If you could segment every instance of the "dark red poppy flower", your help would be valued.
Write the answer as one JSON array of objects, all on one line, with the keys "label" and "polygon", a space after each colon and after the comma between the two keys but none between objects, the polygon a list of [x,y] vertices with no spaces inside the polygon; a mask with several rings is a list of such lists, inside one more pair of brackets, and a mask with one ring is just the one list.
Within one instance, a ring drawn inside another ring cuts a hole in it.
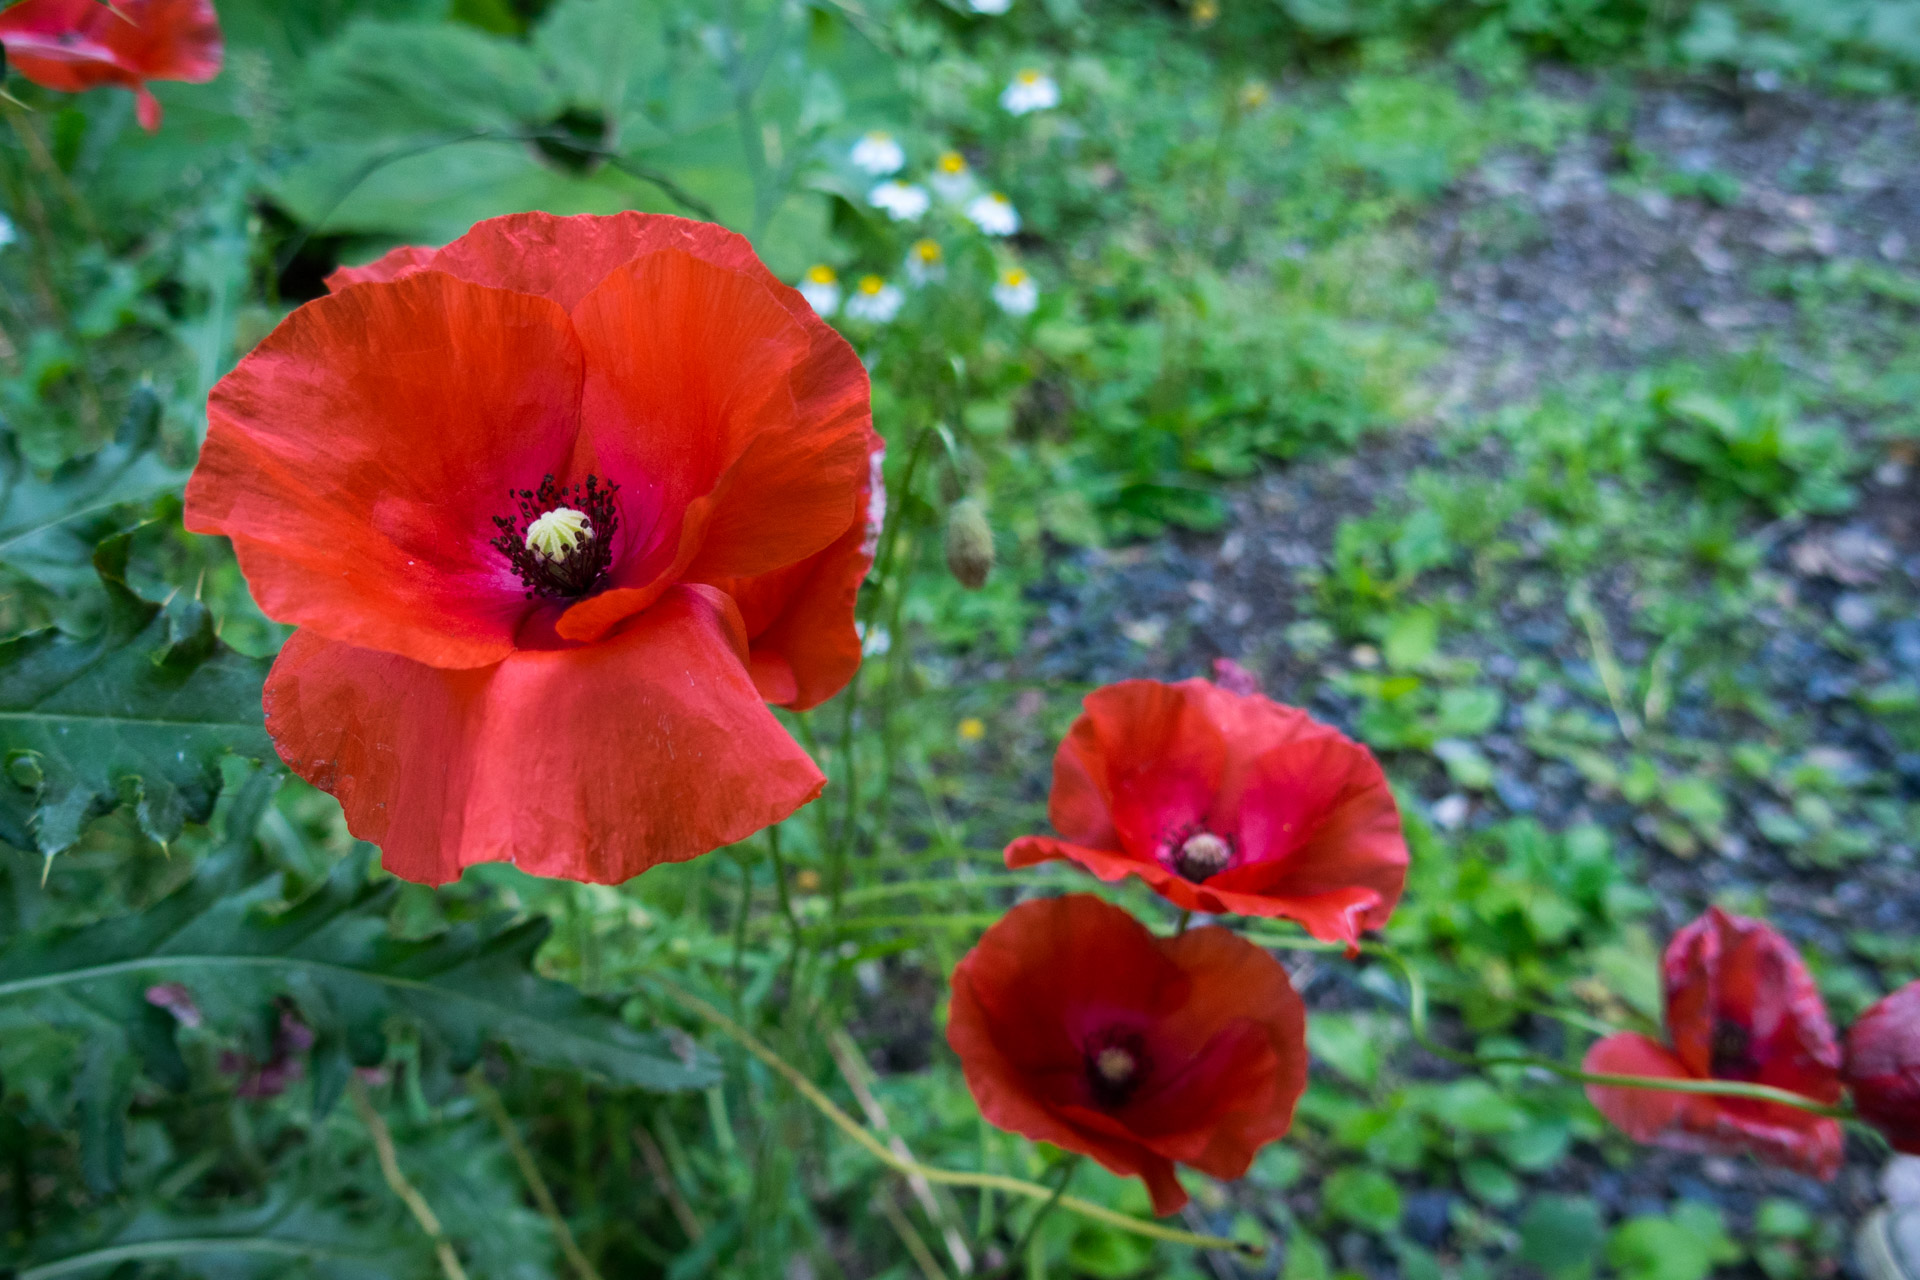
[{"label": "dark red poppy flower", "polygon": [[1851,1027],[1845,1039],[1843,1077],[1860,1117],[1882,1133],[1897,1151],[1920,1156],[1920,981],[1915,981],[1878,1001]]},{"label": "dark red poppy flower", "polygon": [[1318,938],[1355,943],[1362,930],[1384,926],[1403,890],[1408,857],[1396,805],[1381,770],[1368,750],[1301,711],[1253,694],[1239,694],[1197,679],[1174,684],[1135,679],[1092,692],[1055,756],[1049,816],[1062,838],[1026,836],[1007,846],[1005,864],[1014,869],[1058,858],[1071,859],[1108,882],[1136,874],[1176,905],[1193,911],[1293,918]]},{"label": "dark red poppy flower", "polygon": [[[1759,1083],[1832,1105],[1841,1097],[1840,1056],[1821,995],[1792,945],[1764,922],[1730,915],[1715,907],[1676,934],[1665,953],[1663,967],[1669,1047],[1636,1033],[1618,1033],[1600,1040],[1587,1053],[1583,1068],[1590,1073]],[[1588,1085],[1588,1097],[1607,1118],[1635,1140],[1679,1150],[1713,1153],[1747,1153],[1830,1180],[1837,1172],[1842,1154],[1842,1131],[1837,1121],[1778,1103],[1644,1089]]]},{"label": "dark red poppy flower", "polygon": [[729,231],[676,218],[628,213],[611,217],[516,215],[484,222],[442,250],[406,249],[330,279],[333,295],[302,306],[213,390],[208,437],[186,495],[189,528],[229,536],[256,598],[269,616],[297,626],[266,684],[268,726],[289,765],[340,799],[354,834],[382,845],[389,870],[414,881],[444,883],[475,862],[509,860],[534,873],[607,883],[741,839],[816,797],[825,779],[764,704],[806,708],[838,691],[860,661],[853,600],[869,565],[881,498],[865,371],[849,347]]},{"label": "dark red poppy flower", "polygon": [[1088,894],[1019,904],[987,931],[955,969],[948,1037],[983,1115],[997,1126],[1092,1157],[1111,1171],[1144,1179],[1158,1214],[1172,1213],[1189,1199],[1173,1172],[1176,1161],[1223,1179],[1243,1176],[1258,1149],[1286,1133],[1306,1081],[1305,1014],[1284,968],[1264,950],[1221,928],[1201,927],[1176,938],[1158,939],[1126,912]]},{"label": "dark red poppy flower", "polygon": [[206,83],[219,72],[223,58],[222,36],[211,0],[115,0],[111,6],[99,0],[24,0],[0,13],[0,45],[4,45],[9,66],[30,81],[60,92],[78,92],[108,84],[134,90],[139,124],[150,133],[159,127],[163,110],[146,85],[152,80]]}]

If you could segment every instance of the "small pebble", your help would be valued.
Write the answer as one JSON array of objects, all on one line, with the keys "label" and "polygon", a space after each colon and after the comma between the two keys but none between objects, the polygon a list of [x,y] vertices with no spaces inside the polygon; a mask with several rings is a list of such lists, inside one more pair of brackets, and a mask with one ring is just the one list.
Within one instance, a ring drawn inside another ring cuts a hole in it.
[{"label": "small pebble", "polygon": [[1459,829],[1464,823],[1469,814],[1471,802],[1464,794],[1454,793],[1441,798],[1433,804],[1429,813],[1435,825],[1445,830],[1451,831]]}]

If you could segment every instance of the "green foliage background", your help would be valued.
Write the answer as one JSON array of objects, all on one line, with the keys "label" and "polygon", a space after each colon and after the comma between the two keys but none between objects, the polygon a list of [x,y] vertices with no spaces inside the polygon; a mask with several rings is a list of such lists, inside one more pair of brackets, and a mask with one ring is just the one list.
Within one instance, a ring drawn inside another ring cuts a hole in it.
[{"label": "green foliage background", "polygon": [[[394,1194],[352,1095],[371,1097],[403,1167],[471,1276],[553,1276],[566,1267],[559,1226],[605,1276],[913,1275],[950,1237],[1029,1275],[1219,1275],[1223,1262],[1056,1214],[1011,1258],[1031,1210],[986,1195],[919,1203],[737,1047],[704,1037],[648,979],[663,974],[727,1008],[851,1108],[861,1093],[918,1157],[948,1166],[1050,1176],[1055,1155],[983,1126],[938,1035],[944,974],[1015,892],[1086,886],[1062,873],[997,874],[997,842],[1043,825],[1046,759],[1083,689],[980,677],[1028,633],[1041,580],[1085,549],[1225,524],[1232,481],[1344,454],[1430,409],[1437,282],[1414,225],[1490,154],[1550,155],[1577,133],[1612,137],[1639,84],[1803,82],[1833,93],[1905,94],[1920,71],[1920,0],[1193,0],[1191,4],[1022,0],[1000,18],[941,0],[302,0],[219,0],[229,60],[211,85],[161,85],[165,128],[142,134],[123,92],[60,97],[10,79],[0,198],[18,237],[0,258],[0,1276],[436,1275],[436,1244]],[[687,213],[742,229],[785,279],[815,264],[896,281],[912,240],[937,237],[948,273],[883,326],[840,321],[873,370],[895,522],[863,608],[872,656],[853,694],[795,723],[834,774],[829,796],[780,830],[618,889],[539,882],[494,866],[436,893],[385,878],[326,797],[281,777],[261,725],[258,686],[284,631],[255,610],[226,546],[183,533],[178,506],[213,382],[338,263],[456,236],[477,218],[524,209]],[[1832,378],[1766,349],[1598,376],[1461,424],[1399,494],[1339,523],[1327,565],[1302,573],[1290,652],[1365,654],[1326,682],[1396,775],[1483,796],[1497,784],[1484,741],[1500,724],[1641,812],[1646,840],[1681,857],[1726,841],[1737,787],[1767,794],[1761,829],[1810,865],[1844,867],[1888,848],[1914,816],[1895,792],[1826,767],[1792,712],[1737,686],[1766,524],[1851,510],[1871,451],[1912,436],[1915,276],[1839,262],[1775,281]],[[1783,1280],[1828,1272],[1839,1229],[1776,1194],[1736,1222],[1693,1200],[1612,1216],[1559,1180],[1573,1158],[1627,1160],[1574,1089],[1533,1077],[1464,1078],[1412,1053],[1390,969],[1362,967],[1353,1005],[1314,1013],[1315,1078],[1298,1127],[1235,1191],[1196,1182],[1195,1226],[1281,1245],[1268,1272],[1308,1280],[1374,1263],[1411,1278],[1532,1273],[1694,1280],[1731,1264]],[[1500,1049],[1540,1007],[1650,1029],[1659,1017],[1641,852],[1614,830],[1521,817],[1447,833],[1409,809],[1415,880],[1391,935],[1439,995],[1459,1043]],[[916,175],[951,148],[1022,211],[1022,235],[994,241],[944,203],[914,228],[873,210],[846,150],[869,128],[895,132]],[[1488,674],[1485,644],[1505,599],[1561,606],[1592,641],[1591,669]],[[1819,970],[1839,1010],[1920,971],[1913,939],[1860,933]],[[988,504],[1001,565],[984,592],[961,592],[942,567],[941,523],[964,495]],[[1658,642],[1643,664],[1615,662],[1594,585],[1625,564],[1638,586],[1628,627]],[[1668,721],[1676,685],[1693,683],[1760,726],[1740,741]],[[1060,80],[1064,109],[1015,119],[995,104],[1012,72],[1038,63]],[[1861,695],[1911,750],[1920,745],[1920,691],[1894,680]],[[1042,285],[1032,317],[1003,315],[989,289],[1016,264]],[[1445,1250],[1409,1230],[1417,1195],[1452,1194]],[[1542,66],[1576,66],[1602,90],[1578,101],[1540,88]],[[1078,1193],[1142,1213],[1139,1188],[1086,1170]],[[522,1133],[558,1204],[543,1213],[512,1153]],[[1711,180],[1642,169],[1624,178],[1650,188]]]}]

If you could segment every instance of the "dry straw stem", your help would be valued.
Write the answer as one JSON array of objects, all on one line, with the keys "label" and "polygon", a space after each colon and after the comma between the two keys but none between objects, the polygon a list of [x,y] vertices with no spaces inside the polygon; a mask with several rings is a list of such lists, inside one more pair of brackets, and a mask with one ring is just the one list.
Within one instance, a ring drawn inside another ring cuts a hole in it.
[{"label": "dry straw stem", "polygon": [[[828,1037],[829,1050],[844,1079],[860,1104],[870,1126],[882,1136],[896,1156],[911,1162],[915,1159],[901,1136],[893,1130],[885,1111],[872,1089],[869,1070],[853,1040],[843,1028],[836,1027]],[[937,1226],[958,1274],[965,1276],[973,1272],[973,1259],[960,1228],[956,1215],[922,1174],[907,1174],[907,1183],[930,1221]]]},{"label": "dry straw stem", "polygon": [[497,1093],[486,1080],[481,1067],[477,1064],[467,1075],[469,1090],[494,1122],[534,1197],[541,1212],[548,1222],[563,1254],[579,1280],[603,1280],[581,1250],[530,1152],[522,1140],[514,1122]]},{"label": "dry straw stem", "polygon": [[[919,1175],[932,1183],[995,1190],[1044,1202],[1054,1197],[1053,1188],[1004,1175],[937,1168],[899,1157],[871,1132],[835,1104],[812,1081],[715,1006],[657,975],[651,982],[682,1007],[714,1026],[788,1081],[813,1107],[883,1164],[904,1176]],[[1257,1258],[1265,1255],[1265,1246],[1184,1231],[1134,1217],[1076,1197],[1060,1197],[1057,1207],[1131,1233],[1193,1248],[1227,1250],[1244,1257]]]},{"label": "dry straw stem", "polygon": [[912,1258],[925,1280],[949,1280],[938,1261],[897,1203],[888,1184],[884,1182],[876,1189],[873,1202],[892,1228]]},{"label": "dry straw stem", "polygon": [[433,1243],[441,1271],[447,1280],[467,1280],[466,1272],[431,1207],[400,1169],[391,1133],[384,1119],[372,1104],[358,1075],[349,1076],[348,1089],[352,1104],[371,1136],[383,1176],[389,1187],[407,1208],[421,1229]]},{"label": "dry straw stem", "polygon": [[705,1228],[678,1186],[659,1143],[644,1125],[636,1125],[632,1134],[652,1178],[689,1241],[696,1243],[705,1236]]}]

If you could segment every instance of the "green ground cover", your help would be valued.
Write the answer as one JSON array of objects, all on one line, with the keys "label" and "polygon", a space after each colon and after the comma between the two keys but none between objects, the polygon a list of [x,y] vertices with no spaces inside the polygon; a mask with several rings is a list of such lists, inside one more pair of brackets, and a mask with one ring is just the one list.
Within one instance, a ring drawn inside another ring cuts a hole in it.
[{"label": "green ground cover", "polygon": [[[996,17],[956,4],[430,0],[224,1],[228,65],[208,86],[161,85],[165,127],[141,134],[125,93],[56,96],[12,79],[0,144],[0,403],[0,749],[0,1275],[436,1275],[441,1244],[471,1276],[1025,1276],[1808,1277],[1835,1275],[1884,1151],[1856,1138],[1837,1183],[1631,1147],[1567,1084],[1535,1070],[1463,1071],[1414,1041],[1400,969],[1312,951],[1269,929],[1313,1011],[1314,1077],[1294,1131],[1233,1186],[1194,1177],[1186,1228],[1270,1246],[1261,1263],[1146,1238],[1016,1198],[915,1186],[842,1137],[780,1072],[692,1017],[659,976],[713,1003],[851,1111],[931,1165],[1052,1181],[1059,1155],[984,1125],[943,1042],[946,975],[983,928],[1022,895],[1090,885],[1062,870],[1004,873],[1003,842],[1044,828],[1048,759],[1088,688],[1125,675],[1192,676],[1225,655],[1379,751],[1406,811],[1414,874],[1386,939],[1423,980],[1443,1047],[1574,1060],[1595,1029],[1658,1024],[1658,948],[1708,901],[1775,919],[1805,949],[1838,1018],[1920,974],[1920,631],[1914,624],[1920,365],[1920,3],[1216,0],[1110,6],[1023,0]],[[285,631],[256,611],[226,544],[183,532],[179,504],[212,383],[338,265],[524,208],[680,212],[742,229],[783,279],[829,267],[847,298],[872,274],[907,294],[892,320],[835,319],[871,368],[892,516],[862,611],[869,660],[847,694],[789,723],[833,777],[827,796],[770,834],[611,889],[486,868],[438,892],[386,878],[326,795],[270,772],[257,691]],[[947,200],[910,224],[872,208],[848,150],[869,129],[893,131],[918,182],[949,152],[1020,212],[1018,235],[989,237]],[[997,564],[978,590],[956,583],[947,558],[956,508],[986,518]],[[86,674],[79,746],[32,736],[38,693]],[[153,954],[174,955],[200,1011],[187,1029],[151,997]],[[1014,116],[998,98],[1027,67],[1058,81],[1058,107]],[[1142,1189],[1086,1167],[1074,1194],[1144,1214]],[[427,1233],[381,1167],[383,1141],[441,1226]],[[1039,287],[1032,314],[1009,314],[992,292],[1018,269]],[[938,243],[943,279],[909,289],[905,265],[919,240]],[[1099,890],[1168,925],[1165,906],[1125,884]]]}]

